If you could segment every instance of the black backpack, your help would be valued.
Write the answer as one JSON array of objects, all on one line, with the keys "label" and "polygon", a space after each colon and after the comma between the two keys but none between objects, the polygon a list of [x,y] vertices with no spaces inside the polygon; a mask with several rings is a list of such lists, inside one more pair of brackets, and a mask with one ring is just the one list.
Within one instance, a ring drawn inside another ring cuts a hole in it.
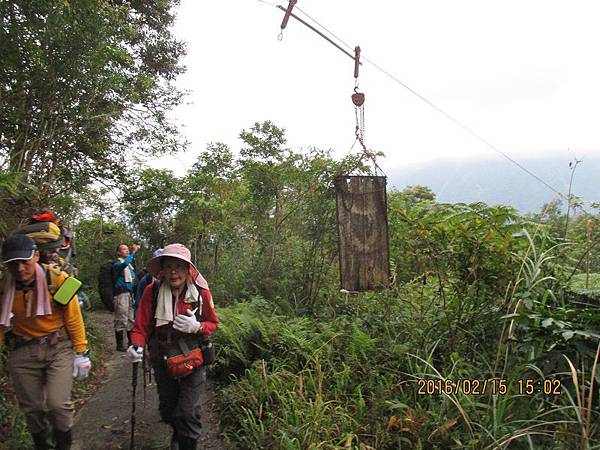
[{"label": "black backpack", "polygon": [[133,289],[132,291],[134,295],[135,296],[137,292],[139,284],[143,278],[147,277],[149,274],[145,267],[142,271],[136,273],[136,275],[133,281]]},{"label": "black backpack", "polygon": [[104,305],[109,311],[114,312],[113,296],[114,292],[114,276],[112,268],[113,268],[113,261],[109,261],[101,265],[100,268],[98,278],[98,290],[101,300]]}]

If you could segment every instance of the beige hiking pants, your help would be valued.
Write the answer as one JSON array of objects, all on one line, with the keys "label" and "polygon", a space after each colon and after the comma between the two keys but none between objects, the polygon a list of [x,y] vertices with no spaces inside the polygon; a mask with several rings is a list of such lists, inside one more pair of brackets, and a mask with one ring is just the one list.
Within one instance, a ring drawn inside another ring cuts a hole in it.
[{"label": "beige hiking pants", "polygon": [[115,331],[129,331],[133,329],[134,322],[133,313],[133,298],[132,294],[128,292],[124,292],[113,297],[114,309],[114,323]]},{"label": "beige hiking pants", "polygon": [[71,391],[73,380],[73,374],[74,354],[71,341],[66,338],[53,345],[48,342],[41,344],[33,343],[21,346],[9,352],[8,370],[14,387],[19,405],[25,416],[30,433],[35,434],[49,429],[49,424],[57,431],[69,431],[73,424],[74,407],[71,401]]}]

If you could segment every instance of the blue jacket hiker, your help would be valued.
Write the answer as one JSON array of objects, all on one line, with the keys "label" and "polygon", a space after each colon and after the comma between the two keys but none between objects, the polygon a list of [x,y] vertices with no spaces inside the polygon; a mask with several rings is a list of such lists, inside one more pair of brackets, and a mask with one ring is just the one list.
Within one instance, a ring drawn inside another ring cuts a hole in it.
[{"label": "blue jacket hiker", "polygon": [[132,264],[135,259],[140,246],[136,244],[132,245],[131,252],[126,244],[120,244],[117,248],[117,253],[118,257],[113,264],[112,273],[114,284],[113,302],[114,304],[114,321],[116,344],[117,351],[126,351],[127,347],[125,344],[125,334],[130,339],[130,332],[133,327],[134,320],[133,307],[133,283],[135,276],[135,271]]}]

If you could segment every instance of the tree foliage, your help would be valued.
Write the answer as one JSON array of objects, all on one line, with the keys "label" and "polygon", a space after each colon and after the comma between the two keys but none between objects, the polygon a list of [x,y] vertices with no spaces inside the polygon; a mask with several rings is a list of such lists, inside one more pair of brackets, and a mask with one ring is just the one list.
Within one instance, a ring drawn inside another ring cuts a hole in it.
[{"label": "tree foliage", "polygon": [[313,149],[305,153],[293,151],[286,147],[285,130],[268,121],[256,124],[241,133],[242,147],[237,158],[226,144],[212,143],[200,154],[196,163],[184,177],[177,178],[168,170],[145,169],[133,172],[123,193],[122,200],[130,227],[147,246],[154,248],[166,242],[181,242],[188,245],[201,269],[225,298],[232,299],[257,294],[280,299],[284,305],[289,299],[300,308],[311,309],[325,286],[337,280],[336,267],[337,242],[335,223],[335,191],[332,182],[334,175],[360,165],[355,156],[336,162],[329,152]]},{"label": "tree foliage", "polygon": [[162,247],[167,239],[172,239],[173,221],[180,201],[181,191],[181,180],[174,176],[171,170],[165,169],[143,169],[132,172],[128,177],[128,183],[123,187],[122,204],[125,210],[129,214],[131,229],[139,238],[143,237],[146,243],[153,248]]},{"label": "tree foliage", "polygon": [[94,180],[114,180],[123,175],[127,157],[133,149],[141,153],[158,153],[177,150],[180,141],[176,129],[167,119],[166,112],[181,101],[181,92],[172,85],[175,77],[184,70],[179,61],[184,53],[184,45],[175,39],[170,32],[177,0],[130,1],[108,0],[92,0],[81,2],[58,0],[19,0],[0,2],[0,124],[0,169],[18,176],[19,182],[36,186],[36,203],[43,205],[58,194],[80,189]]}]

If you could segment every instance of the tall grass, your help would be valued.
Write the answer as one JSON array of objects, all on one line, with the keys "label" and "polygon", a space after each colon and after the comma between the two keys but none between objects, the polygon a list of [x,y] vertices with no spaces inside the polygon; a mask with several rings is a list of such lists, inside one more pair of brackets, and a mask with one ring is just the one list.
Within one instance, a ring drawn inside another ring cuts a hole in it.
[{"label": "tall grass", "polygon": [[[277,303],[258,298],[220,311],[224,321],[216,336],[221,348],[215,372],[223,382],[224,431],[233,448],[314,449],[320,448],[389,449],[589,449],[598,447],[598,363],[600,348],[595,330],[600,323],[600,314],[589,309],[577,310],[565,300],[556,259],[558,246],[547,245],[542,233],[522,231],[521,238],[528,244],[512,255],[514,279],[505,281],[501,289],[453,289],[459,283],[448,273],[440,284],[442,269],[388,292],[355,295],[330,294],[315,304],[314,316],[297,316]],[[466,394],[458,390],[421,396],[416,388],[419,379],[453,383],[461,379],[506,380],[507,394]],[[518,392],[519,382],[528,379],[536,381],[552,378],[562,382],[562,395]]]}]

